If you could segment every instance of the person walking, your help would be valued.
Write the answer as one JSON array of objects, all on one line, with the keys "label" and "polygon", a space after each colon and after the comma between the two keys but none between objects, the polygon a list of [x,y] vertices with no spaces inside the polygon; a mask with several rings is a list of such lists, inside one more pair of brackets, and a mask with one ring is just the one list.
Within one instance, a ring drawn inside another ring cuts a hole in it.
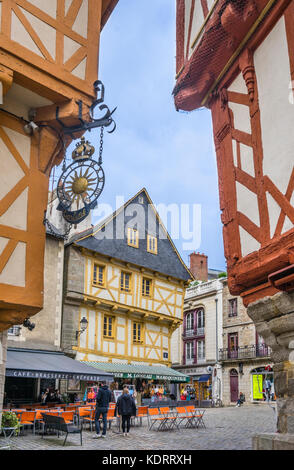
[{"label": "person walking", "polygon": [[[105,438],[107,429],[107,414],[109,406],[109,403],[111,399],[111,393],[108,387],[104,381],[99,389],[96,399],[96,405],[95,422],[96,434],[92,438],[98,438],[100,437]],[[102,414],[103,430],[101,435],[100,431],[100,424],[99,419]]]},{"label": "person walking", "polygon": [[115,415],[120,415],[122,420],[122,430],[124,436],[129,436],[131,417],[136,415],[136,407],[134,399],[130,396],[129,391],[127,387],[123,388],[123,393],[118,399],[116,405],[115,411]]}]

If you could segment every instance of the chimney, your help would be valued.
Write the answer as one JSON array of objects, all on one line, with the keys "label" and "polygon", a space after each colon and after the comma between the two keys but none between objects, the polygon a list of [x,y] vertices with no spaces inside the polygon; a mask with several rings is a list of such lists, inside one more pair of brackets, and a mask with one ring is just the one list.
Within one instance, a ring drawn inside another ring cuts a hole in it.
[{"label": "chimney", "polygon": [[206,255],[194,252],[189,255],[190,257],[190,270],[194,276],[196,280],[207,281],[208,281],[208,258]]}]

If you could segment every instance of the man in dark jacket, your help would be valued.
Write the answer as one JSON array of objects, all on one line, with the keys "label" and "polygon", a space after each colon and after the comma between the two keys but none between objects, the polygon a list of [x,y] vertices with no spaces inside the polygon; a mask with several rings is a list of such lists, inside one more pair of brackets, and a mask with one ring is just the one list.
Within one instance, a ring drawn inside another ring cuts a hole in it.
[{"label": "man in dark jacket", "polygon": [[[96,435],[93,436],[93,438],[106,437],[107,423],[107,414],[109,406],[109,403],[111,399],[111,393],[108,387],[105,382],[100,387],[96,399],[96,410],[95,419]],[[100,433],[100,424],[99,419],[102,414],[103,427],[102,436]]]},{"label": "man in dark jacket", "polygon": [[[130,396],[129,391],[127,387],[126,386],[123,390],[123,394],[118,398],[116,406],[115,413],[116,414],[120,415],[122,420],[122,427],[123,435],[125,436],[129,436],[130,426],[130,421],[132,416],[136,416],[136,405],[134,399]],[[127,428],[127,432],[125,432],[126,430],[126,426]]]}]

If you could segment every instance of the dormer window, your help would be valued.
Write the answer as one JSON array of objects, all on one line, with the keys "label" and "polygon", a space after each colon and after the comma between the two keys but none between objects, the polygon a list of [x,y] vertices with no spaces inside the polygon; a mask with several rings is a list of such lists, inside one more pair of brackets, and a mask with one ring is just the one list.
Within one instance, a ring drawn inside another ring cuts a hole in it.
[{"label": "dormer window", "polygon": [[147,237],[147,251],[154,254],[157,254],[157,238],[153,236],[148,234]]},{"label": "dormer window", "polygon": [[129,228],[128,229],[128,245],[132,247],[138,248],[139,246],[139,233],[137,229]]}]

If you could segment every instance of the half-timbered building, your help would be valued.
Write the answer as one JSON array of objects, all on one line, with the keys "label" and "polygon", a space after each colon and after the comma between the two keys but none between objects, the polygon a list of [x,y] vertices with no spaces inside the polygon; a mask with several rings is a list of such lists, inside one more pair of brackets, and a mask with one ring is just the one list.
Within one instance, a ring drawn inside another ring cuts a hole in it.
[{"label": "half-timbered building", "polygon": [[91,120],[89,109],[98,96],[94,84],[98,77],[99,46],[100,34],[118,0],[1,0],[0,5],[0,46],[1,50],[0,65],[0,412],[2,402],[5,373],[7,333],[8,328],[21,324],[24,320],[43,309],[44,281],[45,228],[43,222],[47,205],[48,185],[51,169],[62,161],[65,150],[72,140],[72,136],[64,135],[63,126],[78,126],[82,118],[86,123]]},{"label": "half-timbered building", "polygon": [[[162,223],[146,190],[144,188],[111,216],[96,226],[75,236],[65,249],[65,276],[62,339],[63,346],[78,360],[101,366],[108,364],[107,370],[115,372],[115,377],[135,376],[145,378],[153,373],[165,375],[174,374],[174,380],[177,381],[176,372],[166,368],[173,362],[178,362],[180,336],[178,328],[182,322],[185,288],[187,281],[193,277],[182,260],[174,244]],[[83,316],[88,320],[88,329],[74,342],[74,334]],[[135,365],[142,368],[134,369]],[[178,381],[184,380],[183,375]],[[161,366],[158,373],[157,366]]]},{"label": "half-timbered building", "polygon": [[[241,295],[249,315],[256,324],[257,331],[272,349],[272,356],[275,366],[279,416],[278,432],[292,435],[291,444],[281,436],[277,445],[271,436],[265,448],[293,448],[293,414],[294,392],[292,381],[294,372],[293,357],[294,331],[293,327],[294,309],[294,215],[293,200],[294,180],[293,157],[293,122],[294,118],[293,97],[293,57],[294,37],[293,32],[294,0],[177,0],[177,71],[174,92],[176,109],[190,111],[204,106],[211,109],[218,169],[221,216],[223,225],[225,255],[227,260],[229,289],[232,295]],[[255,445],[263,445],[262,440]]]}]

